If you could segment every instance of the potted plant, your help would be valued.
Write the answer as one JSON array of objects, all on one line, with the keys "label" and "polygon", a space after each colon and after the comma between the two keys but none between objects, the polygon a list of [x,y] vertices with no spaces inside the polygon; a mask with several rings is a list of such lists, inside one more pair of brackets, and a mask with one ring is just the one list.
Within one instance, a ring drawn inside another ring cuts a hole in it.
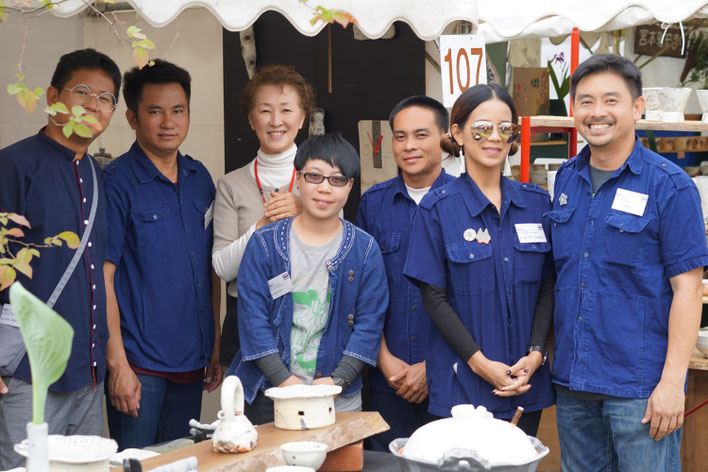
[{"label": "potted plant", "polygon": [[[567,116],[568,114],[565,102],[565,97],[569,94],[570,82],[569,66],[565,60],[564,53],[562,52],[553,56],[547,63],[550,78],[557,95],[556,99],[550,100],[550,111],[552,115],[561,116]],[[560,64],[560,81],[553,64]]]}]

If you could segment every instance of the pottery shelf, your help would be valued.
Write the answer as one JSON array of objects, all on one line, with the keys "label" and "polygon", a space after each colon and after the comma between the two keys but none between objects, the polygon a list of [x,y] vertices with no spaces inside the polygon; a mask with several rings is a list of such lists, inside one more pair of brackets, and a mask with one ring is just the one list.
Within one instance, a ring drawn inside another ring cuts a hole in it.
[{"label": "pottery shelf", "polygon": [[[572,117],[560,116],[531,116],[531,117],[520,117],[521,129],[521,182],[529,182],[530,154],[530,134],[539,133],[570,133],[569,159],[575,155],[574,143],[578,141],[576,141],[573,136],[576,132],[573,119]],[[649,130],[695,132],[708,132],[708,125],[699,121],[685,121],[682,123],[667,123],[652,121],[640,120],[635,123],[636,130]]]}]

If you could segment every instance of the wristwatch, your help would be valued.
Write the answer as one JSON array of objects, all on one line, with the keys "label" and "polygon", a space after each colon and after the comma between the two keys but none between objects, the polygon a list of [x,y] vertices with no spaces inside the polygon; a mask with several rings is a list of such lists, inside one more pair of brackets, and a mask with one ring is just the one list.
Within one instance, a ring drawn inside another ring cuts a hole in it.
[{"label": "wristwatch", "polygon": [[545,365],[545,364],[547,360],[547,351],[543,346],[537,345],[530,345],[527,349],[526,353],[527,355],[533,351],[537,351],[542,354],[542,361],[541,365]]}]

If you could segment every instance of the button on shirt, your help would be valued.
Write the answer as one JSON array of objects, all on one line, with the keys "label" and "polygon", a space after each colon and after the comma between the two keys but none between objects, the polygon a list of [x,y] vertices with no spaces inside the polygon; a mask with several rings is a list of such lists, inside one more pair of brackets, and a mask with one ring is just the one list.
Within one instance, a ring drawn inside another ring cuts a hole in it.
[{"label": "button on shirt", "polygon": [[[669,278],[708,264],[708,253],[699,195],[695,185],[684,171],[667,160],[643,147],[638,138],[632,153],[621,167],[593,195],[589,170],[590,149],[586,146],[577,157],[561,167],[556,177],[554,209],[549,213],[555,264],[558,277],[555,289],[555,314],[554,381],[571,389],[629,398],[648,398],[660,379],[666,356],[669,311],[673,296]],[[622,199],[626,191],[637,192],[623,209],[613,209]]]},{"label": "button on shirt", "polygon": [[[88,155],[74,162],[75,152],[61,145],[42,132],[0,150],[0,210],[25,215],[32,228],[21,227],[25,235],[22,240],[27,243],[43,244],[45,238],[67,231],[72,231],[81,238],[87,225],[95,189]],[[88,244],[72,275],[53,309],[67,320],[74,330],[72,349],[65,373],[50,389],[57,391],[73,391],[103,381],[105,369],[105,352],[108,335],[105,306],[105,289],[101,262],[105,259],[105,205],[99,165],[93,160],[97,176],[98,198],[96,216]],[[32,259],[33,275],[31,279],[17,272],[17,280],[41,300],[47,301],[76,251],[63,246],[39,249],[41,257]],[[26,355],[15,372],[16,376],[27,381],[31,379],[28,359]],[[0,304],[9,303],[7,290],[0,292]]]},{"label": "button on shirt", "polygon": [[[452,183],[431,191],[422,200],[415,218],[404,274],[412,279],[437,286],[446,290],[450,304],[480,346],[486,357],[512,365],[525,355],[531,332],[534,310],[542,278],[552,273],[549,243],[521,243],[514,224],[525,223],[541,224],[543,215],[550,207],[549,195],[534,184],[521,184],[501,177],[501,212],[494,207],[466,173]],[[498,417],[510,418],[519,405],[529,411],[539,410],[551,405],[554,399],[548,367],[542,365],[528,382],[534,386],[524,395],[506,398],[492,394],[494,387],[476,374],[457,355],[437,330],[432,329],[428,349],[432,353],[426,363],[430,394],[429,412],[441,416],[449,416],[451,407],[462,402],[483,405]],[[485,230],[490,237],[475,237]]]},{"label": "button on shirt", "polygon": [[[375,185],[362,196],[357,215],[356,224],[374,237],[380,247],[386,269],[389,289],[389,301],[384,328],[384,335],[389,351],[395,356],[411,365],[424,361],[427,351],[428,334],[431,328],[431,321],[424,309],[420,291],[410,280],[403,276],[402,272],[408,250],[413,219],[417,206],[406,190],[404,181],[400,175],[392,179]],[[394,393],[379,369],[371,369],[370,374],[371,387]],[[430,189],[434,190],[456,179],[442,171]]]},{"label": "button on shirt", "polygon": [[214,323],[211,295],[211,268],[212,226],[210,208],[216,192],[211,177],[203,165],[190,157],[178,154],[178,183],[174,184],[157,170],[138,144],[134,143],[130,150],[107,167],[104,172],[107,202],[108,242],[106,259],[116,264],[115,289],[121,316],[121,330],[128,360],[137,367],[164,372],[185,372],[208,366],[214,343]]}]

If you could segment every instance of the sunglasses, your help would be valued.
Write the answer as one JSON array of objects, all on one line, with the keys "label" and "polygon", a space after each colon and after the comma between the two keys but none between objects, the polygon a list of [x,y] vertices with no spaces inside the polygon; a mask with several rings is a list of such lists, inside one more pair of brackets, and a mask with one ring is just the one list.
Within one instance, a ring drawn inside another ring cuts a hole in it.
[{"label": "sunglasses", "polygon": [[325,176],[321,174],[317,173],[305,172],[301,172],[305,180],[306,181],[313,184],[320,184],[326,179],[331,186],[338,187],[342,187],[346,186],[349,182],[349,178],[342,176],[335,175],[331,176]]},{"label": "sunglasses", "polygon": [[490,138],[493,133],[494,127],[496,125],[500,137],[509,144],[515,142],[519,135],[519,127],[516,123],[510,122],[500,122],[495,124],[485,120],[481,120],[473,123],[470,128],[474,140],[478,142],[482,142]]}]

